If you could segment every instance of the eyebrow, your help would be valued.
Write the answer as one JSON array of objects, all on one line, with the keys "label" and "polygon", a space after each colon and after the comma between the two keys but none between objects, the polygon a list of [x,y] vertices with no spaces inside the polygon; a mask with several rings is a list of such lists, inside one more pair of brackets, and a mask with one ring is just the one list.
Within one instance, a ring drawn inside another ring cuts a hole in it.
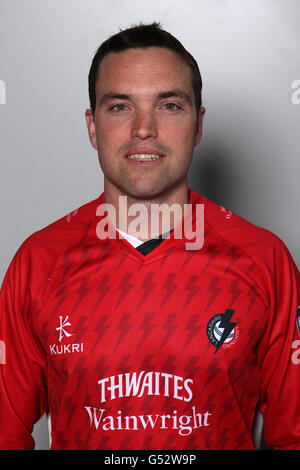
[{"label": "eyebrow", "polygon": [[[190,105],[192,105],[192,101],[190,96],[185,92],[184,91],[179,89],[174,89],[176,90],[164,91],[166,92],[161,92],[157,95],[157,99],[158,101],[164,99],[176,97],[181,99],[185,101]],[[99,104],[102,105],[105,101],[114,100],[132,100],[132,96],[130,95],[122,94],[113,92],[109,92],[111,93],[104,94],[100,100]]]},{"label": "eyebrow", "polygon": [[130,96],[129,95],[114,93],[108,93],[103,95],[99,103],[100,105],[104,103],[106,101],[115,99],[120,100],[130,100]]},{"label": "eyebrow", "polygon": [[187,93],[182,90],[178,89],[174,90],[159,93],[158,96],[158,100],[163,99],[177,97],[184,100],[185,101],[189,104],[192,105],[192,101],[190,97]]}]

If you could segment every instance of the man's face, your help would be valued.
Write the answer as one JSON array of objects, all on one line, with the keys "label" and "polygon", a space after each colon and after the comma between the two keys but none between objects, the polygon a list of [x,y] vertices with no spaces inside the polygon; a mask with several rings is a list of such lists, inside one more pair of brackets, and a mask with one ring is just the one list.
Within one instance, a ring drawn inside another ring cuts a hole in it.
[{"label": "man's face", "polygon": [[134,198],[149,199],[159,197],[187,186],[187,173],[192,160],[193,148],[200,142],[204,108],[196,115],[195,103],[191,71],[189,67],[178,54],[165,48],[152,47],[145,49],[130,49],[120,53],[109,53],[101,62],[96,85],[96,105],[94,117],[89,109],[85,112],[91,143],[98,152],[100,164],[104,174],[106,195],[127,195]]}]

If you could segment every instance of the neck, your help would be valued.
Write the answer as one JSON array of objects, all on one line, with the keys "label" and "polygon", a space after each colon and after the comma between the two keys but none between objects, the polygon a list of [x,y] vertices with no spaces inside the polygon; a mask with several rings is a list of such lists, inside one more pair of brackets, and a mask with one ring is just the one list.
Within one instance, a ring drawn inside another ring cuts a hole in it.
[{"label": "neck", "polygon": [[146,241],[150,239],[155,238],[172,230],[180,223],[184,214],[184,205],[188,203],[189,197],[187,184],[166,193],[158,194],[152,197],[138,197],[105,187],[104,192],[105,203],[114,206],[116,218],[115,221],[115,226],[122,231],[137,238],[142,241]]}]

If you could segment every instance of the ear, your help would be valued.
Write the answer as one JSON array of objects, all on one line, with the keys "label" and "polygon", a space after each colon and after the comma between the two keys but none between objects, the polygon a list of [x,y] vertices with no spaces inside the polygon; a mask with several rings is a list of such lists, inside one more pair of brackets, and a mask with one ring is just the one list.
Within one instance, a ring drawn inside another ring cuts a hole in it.
[{"label": "ear", "polygon": [[88,132],[90,141],[93,148],[97,150],[98,148],[97,140],[96,135],[95,126],[94,117],[93,113],[91,109],[87,109],[85,112],[85,115]]},{"label": "ear", "polygon": [[200,109],[198,113],[197,125],[195,137],[194,146],[197,146],[199,143],[201,139],[202,135],[202,128],[204,119],[205,111],[206,111],[204,107],[200,107]]}]

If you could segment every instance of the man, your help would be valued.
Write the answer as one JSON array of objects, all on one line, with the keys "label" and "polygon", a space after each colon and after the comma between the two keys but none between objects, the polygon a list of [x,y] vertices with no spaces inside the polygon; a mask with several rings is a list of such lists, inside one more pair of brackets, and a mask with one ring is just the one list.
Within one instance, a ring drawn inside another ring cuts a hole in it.
[{"label": "man", "polygon": [[15,255],[2,286],[0,315],[1,339],[5,345],[5,364],[0,365],[0,447],[6,449],[31,449],[34,445],[31,433],[34,422],[49,410],[51,421],[51,449],[254,449],[252,431],[255,412],[258,406],[263,414],[266,443],[277,449],[300,449],[299,413],[299,369],[297,355],[300,294],[299,273],[287,249],[275,235],[251,224],[188,188],[187,175],[194,148],[200,141],[205,110],[201,103],[201,78],[196,62],[177,40],[154,23],[131,28],[111,37],[100,46],[94,58],[89,75],[90,109],[85,113],[91,143],[97,151],[104,176],[104,194],[29,237]]}]

